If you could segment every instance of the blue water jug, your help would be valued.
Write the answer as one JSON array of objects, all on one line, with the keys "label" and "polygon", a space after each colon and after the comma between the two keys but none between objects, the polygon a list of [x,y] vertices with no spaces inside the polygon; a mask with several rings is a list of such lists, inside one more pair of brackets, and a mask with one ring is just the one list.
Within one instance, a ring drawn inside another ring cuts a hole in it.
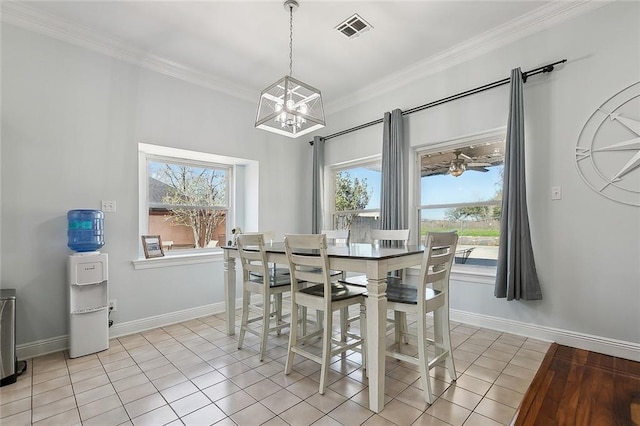
[{"label": "blue water jug", "polygon": [[68,247],[72,250],[79,252],[84,252],[95,251],[101,248],[104,244],[104,232],[103,228],[104,218],[104,213],[100,210],[77,209],[68,211],[67,215],[68,223]]}]

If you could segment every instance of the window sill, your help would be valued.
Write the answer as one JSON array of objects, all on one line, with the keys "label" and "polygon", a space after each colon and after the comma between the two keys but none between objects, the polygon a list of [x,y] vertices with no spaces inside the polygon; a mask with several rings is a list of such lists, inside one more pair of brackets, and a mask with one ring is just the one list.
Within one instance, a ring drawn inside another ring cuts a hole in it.
[{"label": "window sill", "polygon": [[195,253],[196,252],[166,255],[162,257],[146,259],[137,259],[132,261],[135,270],[160,268],[178,266],[216,262],[223,261],[223,254],[222,250],[218,250]]},{"label": "window sill", "polygon": [[[451,272],[450,279],[455,281],[489,285],[495,285],[496,268],[494,267],[463,265],[453,264]],[[409,268],[409,275],[419,277],[420,269],[418,266],[413,268]]]},{"label": "window sill", "polygon": [[457,281],[468,282],[482,284],[493,285],[495,284],[496,268],[494,267],[472,266],[468,265],[465,266],[453,265],[451,272],[451,279]]}]

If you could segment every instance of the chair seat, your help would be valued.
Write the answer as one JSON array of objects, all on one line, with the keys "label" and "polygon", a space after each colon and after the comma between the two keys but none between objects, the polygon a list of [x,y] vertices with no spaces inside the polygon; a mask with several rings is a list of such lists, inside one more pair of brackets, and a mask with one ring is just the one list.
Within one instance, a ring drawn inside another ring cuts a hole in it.
[{"label": "chair seat", "polygon": [[[340,283],[332,283],[331,289],[332,291],[332,301],[337,301],[347,299],[364,295],[366,292],[365,288],[354,287],[350,286]],[[324,293],[324,287],[321,283],[320,284],[305,288],[300,290],[300,293],[308,294],[314,296],[323,297]]]},{"label": "chair seat", "polygon": [[[291,282],[289,275],[277,275],[275,276],[269,276],[269,286],[272,287],[289,286]],[[249,281],[262,284],[264,278],[260,277],[252,277]]]},{"label": "chair seat", "polygon": [[[332,277],[340,276],[342,275],[342,271],[330,270],[328,274]],[[312,272],[318,273],[322,271],[321,268],[308,268],[307,271]],[[305,271],[305,268],[301,268],[301,270]]]},{"label": "chair seat", "polygon": [[[392,284],[389,284],[387,288],[387,298],[389,302],[409,304],[417,305],[417,288],[416,286],[399,283]],[[441,294],[441,292],[430,288],[425,288],[425,299],[429,300],[434,298]]]},{"label": "chair seat", "polygon": [[[281,275],[287,276],[291,274],[288,268],[270,268],[269,270],[269,274],[273,276],[274,275],[278,276]],[[257,277],[262,277],[262,273],[252,271],[250,274]]]}]

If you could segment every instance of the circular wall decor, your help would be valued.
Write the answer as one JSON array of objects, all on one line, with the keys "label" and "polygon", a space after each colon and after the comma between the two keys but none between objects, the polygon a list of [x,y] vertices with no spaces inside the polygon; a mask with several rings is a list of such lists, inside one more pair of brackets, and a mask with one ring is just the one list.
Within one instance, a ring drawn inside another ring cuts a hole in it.
[{"label": "circular wall decor", "polygon": [[640,81],[620,91],[606,101],[590,116],[580,133],[576,147],[576,165],[580,175],[588,186],[601,195],[614,201],[633,206],[640,206]]}]

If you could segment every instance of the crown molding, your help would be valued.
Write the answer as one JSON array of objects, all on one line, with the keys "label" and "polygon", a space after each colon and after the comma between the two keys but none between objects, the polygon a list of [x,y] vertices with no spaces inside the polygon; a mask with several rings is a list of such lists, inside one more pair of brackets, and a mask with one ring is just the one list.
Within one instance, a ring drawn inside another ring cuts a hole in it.
[{"label": "crown molding", "polygon": [[[557,0],[522,16],[419,62],[414,65],[386,77],[373,84],[361,88],[347,96],[326,104],[325,113],[332,114],[396,89],[482,55],[520,39],[588,12],[607,5],[616,0],[589,0],[569,1]],[[11,1],[2,1],[2,21],[35,32],[63,41],[185,81],[229,95],[245,101],[254,102],[256,97],[254,91],[232,82],[223,80],[203,72],[146,52],[125,47],[126,41],[101,36],[88,28],[69,22],[25,4]]]},{"label": "crown molding", "polygon": [[245,87],[232,82],[223,80],[203,72],[143,51],[126,47],[126,41],[101,36],[90,29],[64,20],[26,4],[10,1],[2,1],[2,21],[6,23],[48,36],[111,57],[143,67],[150,70],[223,93],[246,101],[253,102],[257,99],[257,94]]},{"label": "crown molding", "polygon": [[326,104],[325,111],[327,115],[338,112],[397,89],[419,80],[480,56],[533,34],[609,4],[616,0],[586,0],[572,1],[556,0],[504,24],[463,42],[390,75],[370,85],[361,88],[347,96]]}]

